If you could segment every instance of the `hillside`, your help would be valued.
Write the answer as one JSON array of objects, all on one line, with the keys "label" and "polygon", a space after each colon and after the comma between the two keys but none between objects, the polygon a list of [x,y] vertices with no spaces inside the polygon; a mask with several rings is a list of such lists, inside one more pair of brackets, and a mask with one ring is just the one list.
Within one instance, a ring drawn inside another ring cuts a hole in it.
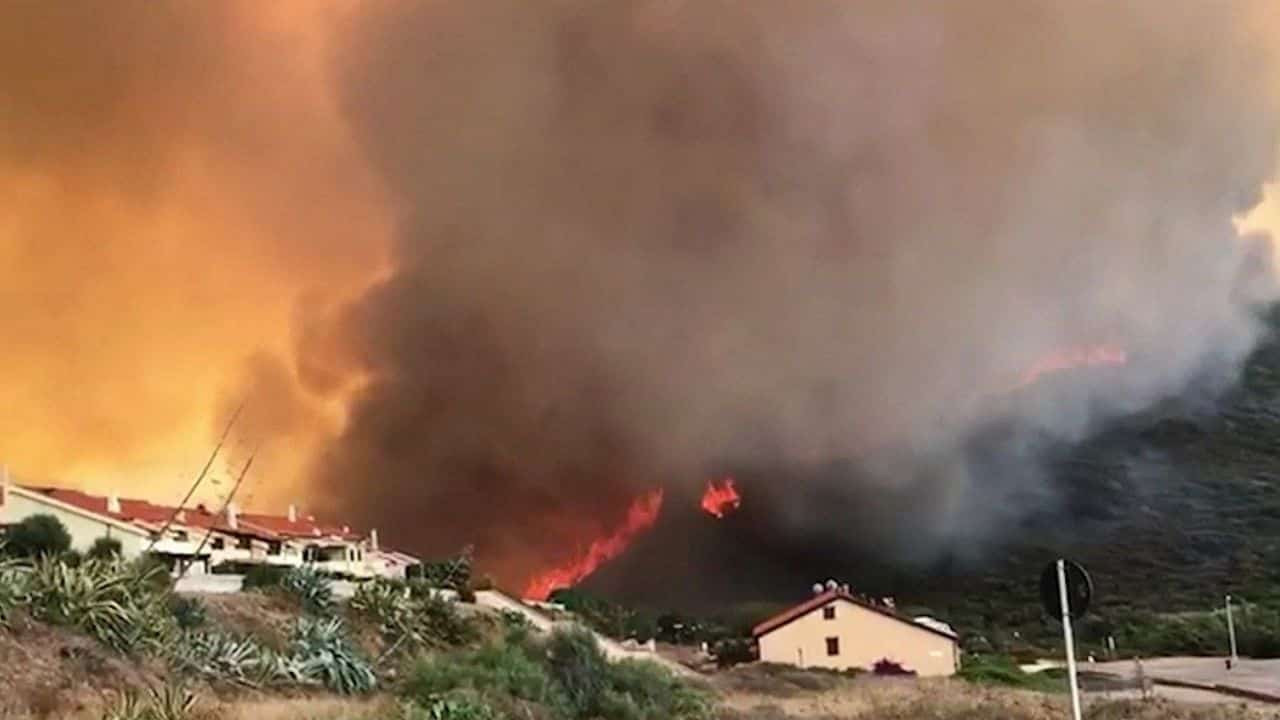
[{"label": "hillside", "polygon": [[[842,578],[870,594],[896,596],[900,605],[938,614],[972,634],[1008,635],[1012,629],[1050,641],[1054,631],[1040,616],[1036,582],[1041,568],[1059,553],[1080,560],[1093,572],[1099,608],[1083,630],[1085,640],[1098,640],[1147,614],[1202,610],[1219,603],[1227,591],[1262,605],[1280,604],[1280,312],[1269,315],[1267,336],[1246,363],[1239,383],[1217,398],[1172,398],[1154,409],[1114,421],[1078,446],[1052,448],[1048,454],[1049,491],[1055,500],[1017,526],[1003,529],[999,543],[978,553],[958,552],[921,566],[898,562],[880,555],[875,547],[843,549],[824,542],[780,542],[749,493],[741,513],[719,522],[693,511],[673,511],[626,556],[588,581],[587,588],[623,600],[651,606],[675,602],[701,611],[742,602],[784,603],[802,596],[808,584],[826,574]],[[667,578],[658,592],[644,579]]]}]

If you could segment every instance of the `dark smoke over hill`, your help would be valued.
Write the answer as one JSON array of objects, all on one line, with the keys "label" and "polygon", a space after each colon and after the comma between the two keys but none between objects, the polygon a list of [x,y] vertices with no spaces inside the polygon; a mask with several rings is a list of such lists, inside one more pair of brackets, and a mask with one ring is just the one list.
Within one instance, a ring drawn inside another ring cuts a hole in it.
[{"label": "dark smoke over hill", "polygon": [[[395,6],[368,19],[342,58],[348,111],[403,212],[393,273],[326,329],[367,382],[350,411],[348,427],[318,466],[323,487],[366,520],[415,530],[405,539],[429,549],[471,538],[507,571],[554,559],[648,485],[696,483],[725,464],[800,465],[854,458],[886,442],[905,449],[826,484],[854,505],[908,488],[911,501],[874,515],[889,527],[931,528],[930,541],[988,528],[1040,496],[1034,448],[975,477],[959,446],[994,411],[982,392],[1055,348],[1103,340],[1130,347],[1146,361],[1078,403],[1031,408],[1026,415],[1058,437],[1080,437],[1096,417],[1139,408],[1199,377],[1225,381],[1251,344],[1249,246],[1236,237],[1231,219],[1255,201],[1276,149],[1269,59],[1249,36],[1246,12],[1118,10],[1104,5],[991,4],[931,12],[823,4],[775,12],[776,5],[493,3]],[[826,521],[805,511],[810,484],[776,495],[778,516],[797,529]]]},{"label": "dark smoke over hill", "polygon": [[[1229,385],[1259,332],[1250,308],[1271,297],[1269,245],[1238,236],[1232,220],[1258,202],[1276,153],[1276,44],[1262,34],[1263,3],[975,2],[904,7],[901,3],[654,2],[385,3],[362,15],[333,60],[344,113],[398,211],[396,239],[385,278],[346,305],[303,316],[296,363],[314,393],[358,377],[343,429],[314,462],[315,493],[351,520],[396,529],[396,540],[416,550],[441,553],[473,541],[486,562],[509,581],[559,560],[618,519],[634,496],[655,485],[692,497],[708,476],[732,469],[767,502],[762,521],[774,537],[826,537],[851,547],[874,541],[888,555],[924,561],[951,543],[979,544],[1069,493],[1047,481],[1043,448],[1085,438],[1105,420],[1187,392],[1213,395]],[[1061,349],[1102,344],[1124,348],[1130,363],[1030,396],[1005,392],[1038,358]],[[975,433],[1012,427],[993,453]]]}]

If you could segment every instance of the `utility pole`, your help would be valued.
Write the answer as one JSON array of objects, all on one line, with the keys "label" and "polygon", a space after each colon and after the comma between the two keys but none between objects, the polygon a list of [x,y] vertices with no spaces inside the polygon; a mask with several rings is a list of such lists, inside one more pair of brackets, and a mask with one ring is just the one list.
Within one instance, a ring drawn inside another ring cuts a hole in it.
[{"label": "utility pole", "polygon": [[184,511],[186,505],[189,501],[205,478],[226,441],[229,434],[242,412],[244,405],[242,402],[236,409],[227,423],[209,458],[182,500],[152,539],[143,554],[150,553],[167,532],[180,513]]},{"label": "utility pole", "polygon": [[1228,671],[1238,663],[1237,644],[1234,626],[1232,608],[1232,600],[1231,595],[1227,594],[1225,598],[1226,617],[1229,635],[1230,652],[1230,656],[1227,662]]}]

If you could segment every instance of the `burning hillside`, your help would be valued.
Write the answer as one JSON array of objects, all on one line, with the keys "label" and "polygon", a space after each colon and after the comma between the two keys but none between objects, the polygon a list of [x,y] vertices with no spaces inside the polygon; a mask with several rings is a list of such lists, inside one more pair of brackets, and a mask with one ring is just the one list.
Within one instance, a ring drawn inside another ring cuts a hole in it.
[{"label": "burning hillside", "polygon": [[[306,496],[318,510],[388,530],[390,541],[428,556],[475,544],[478,561],[512,584],[551,567],[533,593],[583,578],[649,527],[666,497],[710,528],[759,521],[763,541],[826,534],[851,547],[876,539],[887,556],[935,552],[997,534],[1042,507],[1071,499],[1047,487],[1040,447],[1084,438],[1110,419],[1187,392],[1209,397],[1230,383],[1258,336],[1255,306],[1276,297],[1268,242],[1236,231],[1272,176],[1280,127],[1280,22],[1268,0],[1167,5],[980,0],[937,4],[528,0],[342,3],[188,2],[159,13],[145,0],[118,0],[106,8],[50,3],[0,4],[0,67],[7,90],[0,127],[0,297],[17,310],[0,317],[6,371],[0,383],[0,458],[29,475],[168,487],[200,460],[230,407],[247,402],[237,441],[263,444],[257,502],[284,504]],[[1064,366],[1100,366],[1014,412],[992,397]],[[995,454],[974,438],[1002,422],[1035,429],[1035,441]],[[1060,357],[1017,374],[1045,348],[1080,348]],[[737,485],[716,486],[704,514],[706,482],[731,471]],[[856,525],[828,509],[861,508]],[[784,493],[760,477],[791,477]],[[1118,366],[1141,357],[1141,373]]]}]

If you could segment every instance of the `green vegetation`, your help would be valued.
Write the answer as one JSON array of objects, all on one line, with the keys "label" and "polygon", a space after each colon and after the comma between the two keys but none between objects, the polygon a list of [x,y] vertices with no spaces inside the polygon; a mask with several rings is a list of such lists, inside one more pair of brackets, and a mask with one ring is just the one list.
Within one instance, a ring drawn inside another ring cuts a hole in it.
[{"label": "green vegetation", "polygon": [[1028,673],[1022,670],[1012,657],[1000,655],[972,655],[965,658],[958,676],[967,681],[983,685],[995,685],[1047,692],[1062,692],[1067,688],[1060,674],[1045,671],[1038,673]]},{"label": "green vegetation", "polygon": [[21,593],[31,617],[53,625],[73,627],[117,650],[124,652],[147,651],[161,648],[174,625],[163,598],[154,591],[149,576],[157,569],[142,565],[88,560],[76,567],[49,557],[43,557],[18,577],[22,584]]},{"label": "green vegetation", "polygon": [[472,650],[461,650],[420,660],[411,671],[403,684],[404,695],[419,707],[439,714],[427,717],[525,717],[532,707],[543,713],[535,716],[558,720],[586,720],[593,717],[626,720],[703,720],[713,716],[710,698],[682,683],[661,668],[650,663],[631,661],[612,663],[605,658],[592,635],[584,631],[561,631],[545,641],[538,641],[514,623],[506,638]]},{"label": "green vegetation", "polygon": [[279,579],[279,587],[285,592],[298,600],[306,612],[318,614],[330,614],[335,606],[332,580],[309,567],[289,568]]},{"label": "green vegetation", "polygon": [[417,582],[408,584],[396,581],[380,579],[361,584],[349,604],[351,612],[371,623],[378,631],[387,647],[383,657],[388,658],[419,652],[425,648],[443,648],[459,646],[479,639],[475,625],[462,618],[451,603],[437,596],[428,588]]},{"label": "green vegetation", "polygon": [[104,536],[96,539],[85,556],[87,559],[102,560],[111,560],[120,557],[122,552],[122,544],[118,539],[110,537]]},{"label": "green vegetation", "polygon": [[65,527],[55,516],[46,514],[36,514],[25,518],[8,529],[5,535],[4,551],[8,554],[16,557],[31,558],[62,555],[70,550],[71,538]]},{"label": "green vegetation", "polygon": [[149,687],[145,696],[133,690],[125,692],[115,705],[107,709],[103,716],[103,720],[185,720],[190,717],[197,700],[195,695],[183,688],[176,686],[164,686],[158,689]]}]

